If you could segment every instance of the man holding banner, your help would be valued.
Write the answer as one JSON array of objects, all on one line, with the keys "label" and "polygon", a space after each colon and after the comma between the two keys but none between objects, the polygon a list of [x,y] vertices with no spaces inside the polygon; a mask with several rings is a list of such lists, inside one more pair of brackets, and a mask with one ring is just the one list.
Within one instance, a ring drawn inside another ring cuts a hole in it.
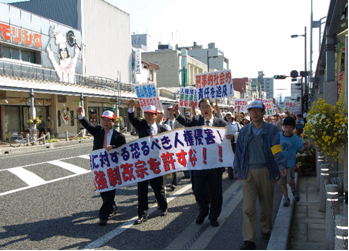
[{"label": "man holding banner", "polygon": [[[104,111],[101,117],[102,119],[102,125],[94,125],[89,122],[84,115],[84,111],[82,106],[79,106],[76,110],[80,122],[87,130],[90,134],[94,136],[93,150],[102,149],[103,147],[106,151],[110,151],[112,149],[120,147],[126,143],[125,136],[114,129],[113,128],[115,121],[115,114],[110,111]],[[99,225],[101,226],[105,226],[109,217],[115,216],[118,211],[117,205],[114,200],[115,194],[116,189],[100,193],[103,201],[102,207],[100,208],[99,215],[100,220]]]},{"label": "man holding banner", "polygon": [[[202,224],[206,216],[210,213],[209,217],[211,226],[218,228],[219,224],[217,220],[221,212],[223,199],[222,192],[222,168],[218,168],[221,166],[215,166],[211,169],[203,170],[194,170],[194,193],[196,200],[200,207],[199,211],[200,211],[199,215],[196,219],[196,224]],[[185,117],[179,113],[179,105],[174,103],[173,108],[174,113],[178,122],[186,127],[204,126],[226,127],[228,123],[221,119],[213,116],[214,108],[213,103],[208,98],[204,98],[199,103],[199,108],[202,115],[197,115],[190,118]],[[207,199],[208,195],[206,187],[207,182],[209,184],[211,200],[211,208],[209,208]]]},{"label": "man holding banner", "polygon": [[[138,215],[139,219],[135,221],[135,224],[140,224],[147,220],[148,202],[148,182],[149,182],[154,192],[157,201],[161,211],[161,216],[166,216],[168,204],[166,199],[162,176],[159,176],[149,180],[145,180],[137,183],[138,191]],[[133,126],[138,130],[139,134],[139,138],[155,135],[167,131],[165,127],[161,125],[156,123],[157,113],[157,108],[152,105],[146,106],[144,109],[144,115],[145,119],[141,120],[141,121],[135,118],[134,111],[135,100],[131,98],[128,102],[129,106],[128,113],[129,120]]]}]

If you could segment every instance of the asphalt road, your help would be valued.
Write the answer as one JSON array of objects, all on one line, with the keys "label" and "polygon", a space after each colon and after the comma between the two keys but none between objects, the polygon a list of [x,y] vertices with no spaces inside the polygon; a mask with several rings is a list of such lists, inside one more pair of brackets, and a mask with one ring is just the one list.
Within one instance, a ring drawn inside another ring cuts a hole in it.
[{"label": "asphalt road", "polygon": [[[140,225],[132,225],[137,215],[137,186],[130,186],[121,188],[116,191],[116,199],[120,214],[108,221],[108,225],[102,228],[98,224],[98,212],[102,202],[99,194],[95,192],[89,165],[88,155],[92,149],[92,143],[50,149],[33,153],[0,157],[0,249],[12,250],[27,249],[160,249],[238,249],[242,242],[242,222],[241,183],[235,179],[228,179],[226,171],[223,175],[223,189],[225,193],[223,209],[219,221],[221,226],[217,228],[210,227],[208,219],[202,226],[195,225],[195,219],[198,214],[198,206],[192,193],[190,179],[181,179],[184,173],[179,173],[179,183],[173,192],[167,186],[167,195],[169,203],[169,214],[165,217],[160,217],[160,211],[156,210],[155,198],[149,185],[149,212],[150,216],[148,221]],[[280,186],[275,185],[274,219],[281,199]],[[257,234],[257,249],[266,249],[268,242],[261,238],[260,229],[258,225]]]}]

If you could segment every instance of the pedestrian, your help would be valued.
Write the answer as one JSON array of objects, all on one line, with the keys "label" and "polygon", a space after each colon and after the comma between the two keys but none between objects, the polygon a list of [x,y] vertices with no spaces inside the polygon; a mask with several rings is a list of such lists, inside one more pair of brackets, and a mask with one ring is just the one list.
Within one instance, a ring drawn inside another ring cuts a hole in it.
[{"label": "pedestrian", "polygon": [[[168,113],[168,117],[165,121],[164,124],[165,124],[169,125],[171,129],[170,130],[178,129],[179,128],[183,128],[183,126],[177,121],[176,120],[173,113],[173,109],[172,104],[171,106],[167,108]],[[170,186],[173,191],[178,183],[178,179],[177,174],[178,173],[174,172],[169,175],[171,183]]]},{"label": "pedestrian", "polygon": [[39,117],[39,120],[42,122],[38,125],[39,135],[38,137],[40,138],[42,133],[44,136],[46,133],[46,124],[44,120],[43,121],[43,117],[41,114]]},{"label": "pedestrian", "polygon": [[[156,123],[157,123],[164,126],[168,132],[169,130],[170,132],[171,128],[168,124],[164,123],[163,119],[164,115],[164,111],[162,110],[158,110],[158,113],[156,119],[155,118]],[[166,187],[167,176],[168,177],[170,178],[170,187],[173,192],[175,190],[175,186],[172,184],[173,174],[174,173],[170,173],[170,174],[167,175],[167,174],[163,176],[164,186],[165,189]],[[165,190],[166,193],[166,188]]]},{"label": "pedestrian", "polygon": [[[206,216],[209,214],[209,219],[212,227],[218,227],[219,225],[217,220],[221,212],[223,199],[222,192],[222,168],[212,168],[214,169],[200,170],[194,170],[194,193],[196,200],[199,205],[200,209],[199,208],[200,213],[196,219],[196,224],[202,224]],[[202,115],[197,115],[192,118],[187,118],[180,114],[178,110],[178,104],[173,104],[173,110],[177,121],[185,127],[205,126],[226,127],[228,123],[222,119],[213,116],[214,110],[213,103],[207,97],[199,101],[199,107]],[[211,208],[208,207],[209,202],[207,201],[208,193],[206,186],[207,182],[209,184]]]},{"label": "pedestrian", "polygon": [[243,119],[242,117],[242,121],[241,124],[242,122],[242,127],[243,127],[249,124],[250,122],[250,116],[248,115],[244,115]]},{"label": "pedestrian", "polygon": [[242,181],[243,203],[243,243],[239,249],[255,249],[257,220],[256,209],[256,200],[258,195],[261,210],[260,223],[263,239],[269,239],[272,227],[272,219],[275,179],[281,171],[282,176],[286,176],[287,171],[286,169],[287,163],[280,144],[280,137],[278,128],[274,125],[263,121],[263,116],[265,113],[265,107],[262,101],[252,101],[249,106],[248,110],[253,122],[244,126],[240,131],[236,147],[234,162],[234,166],[237,172],[238,179]]},{"label": "pedestrian", "polygon": [[308,114],[306,109],[303,114],[304,124],[306,124],[307,123],[306,118]]},{"label": "pedestrian", "polygon": [[303,135],[304,123],[305,125],[304,121],[303,116],[302,114],[298,114],[297,117],[297,124],[296,122],[297,126],[296,125],[297,132],[297,136],[300,137],[301,137],[302,133]]},{"label": "pedestrian", "polygon": [[50,115],[48,115],[47,118],[46,129],[47,127],[47,133],[51,134],[49,135],[52,136],[53,136],[53,120],[52,120]]},{"label": "pedestrian", "polygon": [[[236,143],[239,131],[240,131],[241,127],[239,123],[240,122],[240,118],[238,115],[238,121],[234,121],[234,118],[232,113],[231,112],[227,112],[225,117],[224,118],[226,122],[227,120],[228,125],[228,129],[230,134],[234,135],[234,140],[231,141],[232,149],[235,156]],[[228,167],[228,177],[229,179],[233,179],[234,177],[234,168],[232,167]]]},{"label": "pedestrian", "polygon": [[278,127],[280,133],[281,131],[282,133],[282,121],[281,117],[278,113],[277,111],[275,115],[274,115],[272,123]]},{"label": "pedestrian", "polygon": [[[142,181],[137,183],[138,197],[138,218],[135,222],[135,224],[141,224],[146,221],[148,217],[147,213],[149,208],[148,205],[148,183],[150,183],[155,195],[156,201],[158,202],[161,212],[160,216],[166,216],[168,206],[165,194],[165,191],[163,183],[163,178],[164,177],[160,176],[149,180]],[[155,121],[158,112],[156,107],[151,105],[145,107],[144,112],[144,119],[140,120],[135,117],[134,111],[135,101],[133,98],[128,101],[129,108],[128,109],[128,117],[131,124],[135,127],[138,132],[140,138],[151,136],[159,133],[166,132],[166,128]]]},{"label": "pedestrian", "polygon": [[[84,110],[82,106],[79,106],[76,110],[80,122],[87,131],[94,137],[93,146],[93,150],[104,149],[107,151],[114,149],[126,144],[125,136],[113,128],[115,121],[116,117],[114,113],[110,111],[104,111],[101,117],[102,119],[102,125],[99,124],[95,125],[86,119]],[[115,217],[118,211],[118,208],[115,202],[115,193],[116,189],[100,193],[103,203],[99,211],[99,219],[100,217],[99,225],[103,226],[107,225],[107,222],[110,217]]]},{"label": "pedestrian", "polygon": [[287,177],[280,177],[278,183],[281,187],[284,197],[283,202],[283,206],[287,206],[291,204],[288,195],[287,183],[291,188],[291,192],[292,190],[294,200],[298,202],[300,200],[300,196],[296,187],[295,186],[294,178],[295,174],[296,154],[298,150],[304,151],[305,147],[308,143],[302,141],[301,139],[292,133],[292,132],[296,126],[295,118],[291,117],[286,117],[283,123],[284,128],[284,132],[280,134],[280,143],[284,154],[287,160]]}]

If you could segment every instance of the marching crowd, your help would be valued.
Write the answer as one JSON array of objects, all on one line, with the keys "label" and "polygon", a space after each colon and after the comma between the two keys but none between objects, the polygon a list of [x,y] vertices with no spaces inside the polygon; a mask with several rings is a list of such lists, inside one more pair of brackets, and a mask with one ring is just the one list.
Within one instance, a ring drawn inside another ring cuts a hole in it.
[{"label": "marching crowd", "polygon": [[[196,110],[193,102],[190,103],[191,109],[183,115],[177,103],[170,106],[167,110],[168,118],[164,120],[164,111],[150,105],[144,109],[144,119],[140,120],[134,115],[135,100],[131,99],[128,102],[128,119],[137,131],[140,138],[151,136],[160,133],[179,128],[199,126],[225,127],[227,130],[226,139],[230,140],[234,156],[231,156],[233,166],[228,168],[229,179],[235,176],[242,181],[243,203],[243,243],[239,248],[244,249],[256,249],[256,230],[257,226],[256,203],[258,197],[261,209],[260,225],[263,239],[269,239],[272,231],[272,218],[275,181],[279,183],[284,195],[283,205],[288,206],[290,202],[287,192],[287,183],[291,187],[295,200],[299,201],[300,197],[294,182],[295,157],[297,150],[304,150],[305,145],[301,137],[305,122],[301,113],[296,116],[287,111],[281,114],[276,113],[272,119],[270,115],[265,115],[266,111],[263,101],[252,101],[248,108],[248,113],[240,112],[240,107],[236,107],[237,113],[232,109],[228,112],[224,112],[208,98],[203,98],[198,105],[200,110]],[[193,191],[196,200],[199,206],[199,213],[196,219],[196,224],[202,224],[207,216],[212,227],[219,227],[218,218],[221,212],[223,200],[222,189],[222,173],[225,167],[215,167],[211,169],[186,171],[183,177],[191,179]],[[112,111],[104,111],[101,117],[102,125],[94,125],[85,118],[84,109],[80,105],[77,109],[78,118],[90,134],[94,136],[93,150],[105,148],[107,151],[125,144],[125,136],[114,129],[115,115]],[[161,216],[165,217],[168,213],[168,206],[165,189],[167,179],[170,178],[170,186],[173,191],[177,182],[177,173],[166,176],[155,178],[137,183],[138,199],[138,218],[134,224],[141,224],[148,219],[148,184],[152,186]],[[101,193],[103,203],[99,212],[100,226],[105,226],[109,218],[115,216],[118,210],[115,200],[115,190]]]}]

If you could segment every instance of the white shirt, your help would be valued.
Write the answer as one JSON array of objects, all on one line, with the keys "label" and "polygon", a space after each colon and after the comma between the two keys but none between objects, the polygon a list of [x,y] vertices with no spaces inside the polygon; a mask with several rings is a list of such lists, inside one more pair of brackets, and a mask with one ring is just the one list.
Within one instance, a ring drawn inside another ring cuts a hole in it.
[{"label": "white shirt", "polygon": [[[168,125],[171,129],[172,131],[174,129],[175,125],[176,118],[175,120],[175,118],[172,120],[168,119],[167,125],[168,123]],[[172,129],[171,126],[171,121],[172,123]]]},{"label": "white shirt", "polygon": [[[158,128],[156,122],[155,122],[151,125],[148,124],[148,126],[153,128],[153,130],[152,134],[156,135],[157,133],[158,135]],[[130,108],[129,106],[128,111],[128,113],[132,113],[134,112],[134,108]]]},{"label": "white shirt", "polygon": [[163,125],[166,129],[167,131],[171,131],[172,129],[169,125],[164,123]]},{"label": "white shirt", "polygon": [[110,145],[111,139],[113,134],[113,130],[112,129],[108,131],[107,138],[107,145]]},{"label": "white shirt", "polygon": [[240,131],[241,127],[240,127],[239,123],[238,123],[235,121],[233,121],[231,125],[231,123],[228,123],[229,132],[234,135],[235,139],[234,138],[234,143],[236,143],[237,139],[236,134]]},{"label": "white shirt", "polygon": [[[212,115],[209,121],[210,121],[210,125],[208,126],[213,126],[213,124],[214,116]],[[204,125],[207,125],[206,122],[207,121],[204,117]]]}]

